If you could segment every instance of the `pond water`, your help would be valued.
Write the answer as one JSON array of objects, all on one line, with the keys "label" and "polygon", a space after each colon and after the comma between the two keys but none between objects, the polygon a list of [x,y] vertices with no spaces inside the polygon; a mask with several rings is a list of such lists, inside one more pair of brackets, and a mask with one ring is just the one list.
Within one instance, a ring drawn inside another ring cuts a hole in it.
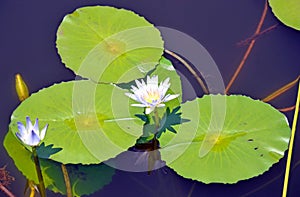
[{"label": "pond water", "polygon": [[[75,78],[74,74],[62,64],[55,48],[56,30],[63,17],[77,8],[88,5],[108,5],[131,10],[142,15],[157,26],[163,26],[176,29],[185,33],[194,38],[206,48],[216,62],[226,84],[228,83],[236,67],[239,63],[247,46],[237,46],[238,42],[251,36],[254,32],[264,6],[264,2],[251,0],[237,1],[231,0],[202,2],[195,0],[186,1],[174,0],[158,0],[120,1],[112,0],[42,1],[34,0],[30,1],[2,0],[0,4],[0,22],[1,26],[0,41],[0,70],[1,78],[0,137],[1,145],[7,131],[11,113],[19,103],[14,88],[14,77],[15,73],[21,73],[26,81],[31,92],[35,92],[42,88],[63,81],[69,81]],[[286,157],[284,157],[267,172],[260,176],[233,184],[205,184],[180,177],[171,169],[167,167],[155,171],[151,174],[126,172],[117,170],[111,183],[91,196],[99,196],[188,196],[193,189],[191,196],[206,196],[210,197],[225,196],[281,196],[284,174]],[[263,98],[285,84],[295,79],[300,73],[299,59],[300,43],[300,32],[287,27],[280,23],[273,15],[269,8],[263,29],[278,23],[278,27],[266,34],[259,37],[242,71],[230,91],[231,93],[248,95],[256,99]],[[25,185],[25,179],[17,169],[4,148],[0,145],[0,167],[7,165],[7,170],[17,179],[9,187],[17,196],[21,196]],[[300,138],[296,134],[288,196],[298,196],[300,192],[300,169],[298,165],[300,161]],[[296,98],[296,88],[294,88],[270,103],[277,108],[282,108],[294,105]],[[173,59],[176,68],[186,75],[200,97],[203,94],[193,78],[184,70],[179,62]],[[184,79],[185,96],[184,100],[196,97],[188,82]],[[290,123],[292,122],[293,112],[286,113]],[[49,196],[60,196],[49,191]]]}]

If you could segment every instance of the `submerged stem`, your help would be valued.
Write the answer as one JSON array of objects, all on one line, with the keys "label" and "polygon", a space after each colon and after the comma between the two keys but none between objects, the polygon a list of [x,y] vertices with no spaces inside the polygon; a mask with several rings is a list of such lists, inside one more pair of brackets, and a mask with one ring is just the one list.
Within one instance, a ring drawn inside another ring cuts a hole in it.
[{"label": "submerged stem", "polygon": [[[227,86],[225,90],[225,94],[228,94],[229,90],[233,84],[248,58],[248,57],[251,52],[256,40],[254,39],[252,39],[249,46],[248,47],[239,65]],[[266,0],[263,12],[257,27],[255,33],[254,32],[254,37],[259,34],[263,23],[265,19],[268,8],[268,4]]]},{"label": "submerged stem", "polygon": [[150,175],[155,166],[155,162],[160,159],[159,151],[158,150],[159,146],[159,142],[157,138],[157,137],[159,130],[160,122],[159,115],[157,109],[157,108],[154,109],[154,113],[155,131],[154,136],[152,140],[152,146],[149,152],[148,161],[148,174]]},{"label": "submerged stem", "polygon": [[71,197],[73,196],[72,192],[71,185],[67,169],[65,165],[63,164],[61,164],[61,167],[64,178],[65,183],[66,187],[67,197]]},{"label": "submerged stem", "polygon": [[46,191],[43,178],[40,166],[39,160],[36,149],[36,146],[35,146],[31,148],[33,149],[32,150],[35,166],[38,177],[39,183],[38,187],[39,185],[39,189],[40,191],[41,197],[46,197]]},{"label": "submerged stem", "polygon": [[166,49],[164,51],[168,54],[175,58],[183,64],[196,79],[205,94],[208,94],[209,92],[206,86],[205,87],[205,83],[202,80],[197,74],[195,70],[182,58],[173,52]]},{"label": "submerged stem", "polygon": [[155,127],[156,131],[155,132],[156,135],[158,133],[159,123],[159,117],[158,113],[157,108],[155,108],[154,113]]},{"label": "submerged stem", "polygon": [[155,128],[155,132],[153,140],[153,151],[154,151],[158,148],[158,144],[157,137],[159,131],[158,130],[160,125],[159,124],[159,117],[157,108],[154,109],[154,114]]},{"label": "submerged stem", "polygon": [[282,197],[286,197],[287,193],[287,192],[289,177],[290,168],[292,155],[294,140],[295,136],[296,128],[298,117],[300,101],[300,83],[298,83],[298,92],[296,104],[296,109],[295,109],[293,121],[292,128],[291,136],[289,146],[287,161],[285,173],[284,185],[283,188]]},{"label": "submerged stem", "polygon": [[300,78],[300,77],[299,75],[296,79],[280,88],[263,99],[262,100],[262,101],[267,102],[268,102],[276,98],[291,88],[298,83],[298,82]]}]

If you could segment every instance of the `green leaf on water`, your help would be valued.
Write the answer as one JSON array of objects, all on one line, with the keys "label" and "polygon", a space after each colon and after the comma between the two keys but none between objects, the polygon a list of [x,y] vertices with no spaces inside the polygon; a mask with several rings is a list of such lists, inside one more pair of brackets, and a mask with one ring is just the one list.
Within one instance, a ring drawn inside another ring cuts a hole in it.
[{"label": "green leaf on water", "polygon": [[61,148],[63,149],[55,154],[50,155],[50,159],[66,164],[70,163],[79,164],[96,164],[107,160],[114,157],[134,145],[136,140],[142,135],[142,126],[143,122],[134,117],[134,114],[141,113],[143,109],[129,106],[129,99],[125,94],[126,91],[113,85],[98,84],[88,81],[83,80],[81,81],[74,81],[57,84],[33,94],[27,99],[19,105],[17,109],[13,112],[10,125],[11,132],[15,133],[18,131],[17,122],[24,122],[26,116],[33,118],[39,118],[39,122],[41,126],[49,124],[49,126],[44,140],[45,146],[53,145],[52,149]]},{"label": "green leaf on water", "polygon": [[297,30],[300,30],[300,0],[269,0],[269,3],[275,16],[283,23],[288,26],[293,28]]},{"label": "green leaf on water", "polygon": [[192,120],[184,124],[181,124],[176,134],[168,132],[161,136],[160,140],[162,160],[165,160],[168,166],[175,170],[181,176],[206,183],[233,183],[260,175],[266,171],[283,157],[286,149],[287,151],[290,135],[290,130],[289,125],[285,116],[270,105],[261,101],[238,95],[225,96],[221,95],[208,95],[201,98],[181,104],[183,117]]},{"label": "green leaf on water", "polygon": [[105,6],[89,6],[77,9],[72,13],[65,16],[57,31],[57,44],[58,52],[66,66],[72,70],[78,75],[89,78],[97,82],[120,83],[127,82],[144,76],[149,71],[155,67],[159,60],[163,52],[163,42],[159,30],[156,28],[144,18],[129,10],[121,9]]}]

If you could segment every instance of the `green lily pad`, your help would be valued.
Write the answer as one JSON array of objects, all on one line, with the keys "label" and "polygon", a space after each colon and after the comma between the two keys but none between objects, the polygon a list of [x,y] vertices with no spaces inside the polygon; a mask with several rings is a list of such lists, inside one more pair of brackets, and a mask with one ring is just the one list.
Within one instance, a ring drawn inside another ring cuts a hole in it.
[{"label": "green lily pad", "polygon": [[40,128],[49,123],[49,126],[44,140],[45,146],[54,144],[53,148],[62,148],[62,150],[48,157],[51,159],[65,164],[69,163],[78,164],[93,164],[102,162],[114,157],[134,145],[136,140],[142,135],[142,126],[143,122],[136,118],[134,114],[143,112],[142,108],[134,108],[129,106],[129,99],[125,94],[126,91],[115,86],[102,84],[98,85],[89,81],[72,81],[54,85],[48,88],[41,90],[37,93],[33,94],[27,99],[19,105],[12,115],[10,124],[11,132],[15,133],[18,131],[17,126],[18,121],[25,123],[25,117],[28,116],[32,118],[39,118]]},{"label": "green lily pad", "polygon": [[176,135],[170,132],[163,134],[160,139],[162,159],[181,176],[206,183],[233,183],[260,175],[266,171],[284,155],[284,151],[288,148],[290,133],[289,125],[285,116],[270,105],[265,103],[245,96],[235,95],[230,96],[214,95],[209,95],[199,99],[182,104],[182,117],[192,121],[183,124]]},{"label": "green lily pad", "polygon": [[163,52],[163,42],[159,30],[142,17],[128,10],[104,6],[91,6],[77,9],[74,13],[65,16],[57,31],[57,44],[58,52],[66,66],[71,69],[77,74],[91,79],[95,81],[104,82],[113,82],[117,83],[127,82],[137,78],[142,77],[141,70],[145,73],[154,68],[158,62]]},{"label": "green lily pad", "polygon": [[300,0],[269,0],[269,3],[275,16],[283,23],[288,26],[293,28],[297,30],[300,30]]},{"label": "green lily pad", "polygon": [[[69,176],[73,194],[76,196],[88,195],[100,189],[111,182],[112,178],[114,174],[115,170],[103,164],[99,164],[95,165],[66,165]],[[8,132],[4,140],[4,145],[9,155],[14,161],[17,167],[24,175],[27,179],[32,180],[36,183],[38,183],[38,179],[36,173],[34,164],[31,152],[27,149],[14,137],[12,132]],[[48,189],[62,194],[66,194],[66,190],[63,175],[61,169],[61,163],[56,162],[48,159],[40,159],[41,168],[45,184]]]}]

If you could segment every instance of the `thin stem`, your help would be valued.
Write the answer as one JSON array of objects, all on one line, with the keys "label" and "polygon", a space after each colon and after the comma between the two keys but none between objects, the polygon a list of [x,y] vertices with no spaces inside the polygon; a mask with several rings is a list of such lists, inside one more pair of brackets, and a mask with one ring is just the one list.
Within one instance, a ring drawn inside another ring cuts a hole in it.
[{"label": "thin stem", "polygon": [[14,197],[16,196],[3,185],[0,183],[0,190],[1,190],[9,197]]},{"label": "thin stem", "polygon": [[155,129],[154,133],[155,132],[154,136],[152,140],[152,148],[149,153],[148,160],[148,174],[150,175],[154,167],[156,161],[160,159],[158,150],[159,146],[159,143],[157,137],[160,124],[159,116],[157,108],[154,109],[154,115]]},{"label": "thin stem", "polygon": [[159,123],[159,117],[157,108],[155,108],[154,113],[155,126],[156,132],[155,130],[155,134],[158,133]]},{"label": "thin stem", "polygon": [[300,83],[298,83],[298,92],[296,104],[296,109],[295,109],[293,121],[292,128],[291,136],[289,146],[287,161],[285,173],[285,176],[283,190],[282,197],[286,197],[287,193],[287,192],[289,177],[290,168],[292,155],[294,140],[295,136],[296,128],[298,117],[299,110],[300,98]]},{"label": "thin stem", "polygon": [[72,192],[71,185],[67,169],[65,165],[63,164],[61,164],[61,167],[64,178],[65,184],[66,185],[67,197],[71,197],[73,196]]},{"label": "thin stem", "polygon": [[160,124],[159,120],[159,116],[157,108],[154,109],[154,114],[155,128],[155,132],[153,140],[154,140],[153,143],[153,151],[157,151],[156,150],[158,147],[158,143],[157,139],[158,131]]},{"label": "thin stem", "polygon": [[262,100],[262,101],[267,102],[268,102],[276,98],[291,88],[298,83],[298,82],[300,78],[300,77],[299,75],[296,79],[280,88],[263,99]]},{"label": "thin stem", "polygon": [[39,160],[36,149],[36,146],[32,147],[32,149],[34,160],[35,165],[37,174],[38,176],[39,184],[39,188],[41,196],[42,197],[46,197],[46,192],[43,178],[40,166]]},{"label": "thin stem", "polygon": [[260,32],[258,33],[260,34],[255,35],[255,34],[248,38],[244,40],[239,42],[239,43],[236,44],[239,46],[246,45],[250,43],[252,40],[256,39],[265,34],[268,33],[273,30],[277,27],[278,27],[278,24],[274,24],[276,25],[273,25]]},{"label": "thin stem", "polygon": [[175,58],[183,64],[188,70],[196,79],[198,83],[201,87],[203,91],[205,94],[209,94],[209,92],[206,86],[205,87],[205,83],[202,80],[197,74],[195,70],[182,58],[173,52],[166,49],[163,51],[168,54]]},{"label": "thin stem", "polygon": [[279,111],[283,112],[287,112],[291,111],[295,109],[295,105],[290,107],[278,109]]},{"label": "thin stem", "polygon": [[[250,44],[247,49],[239,65],[227,86],[225,90],[225,94],[228,94],[229,90],[233,84],[237,77],[244,65],[251,52],[256,40],[254,38],[250,43]],[[265,4],[263,12],[257,27],[255,32],[254,35],[254,36],[259,34],[263,23],[265,19],[267,13],[268,7],[267,1],[265,1]]]}]

